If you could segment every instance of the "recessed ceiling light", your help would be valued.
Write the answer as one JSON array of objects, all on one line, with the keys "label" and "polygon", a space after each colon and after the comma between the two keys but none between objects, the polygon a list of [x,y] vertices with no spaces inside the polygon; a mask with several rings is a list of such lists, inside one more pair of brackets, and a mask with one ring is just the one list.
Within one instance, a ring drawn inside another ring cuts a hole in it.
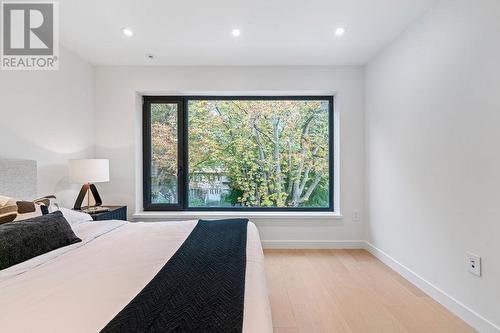
[{"label": "recessed ceiling light", "polygon": [[131,29],[127,28],[122,28],[121,30],[124,35],[128,37],[132,37],[133,35],[133,31]]},{"label": "recessed ceiling light", "polygon": [[241,32],[239,29],[233,29],[232,31],[232,35],[236,37],[240,36]]},{"label": "recessed ceiling light", "polygon": [[335,35],[339,37],[344,35],[345,33],[345,28],[341,27],[338,27],[335,31]]}]

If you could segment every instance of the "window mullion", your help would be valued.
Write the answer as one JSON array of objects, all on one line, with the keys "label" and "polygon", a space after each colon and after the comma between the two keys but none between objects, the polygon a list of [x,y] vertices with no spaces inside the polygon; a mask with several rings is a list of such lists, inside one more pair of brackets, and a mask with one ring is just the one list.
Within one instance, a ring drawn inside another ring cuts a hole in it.
[{"label": "window mullion", "polygon": [[189,190],[189,186],[188,182],[189,176],[188,153],[188,115],[187,111],[188,103],[188,98],[182,98],[182,104],[179,110],[180,114],[179,115],[180,122],[179,131],[180,132],[179,139],[179,149],[180,155],[179,162],[182,172],[180,175],[180,188],[182,193],[182,197],[180,201],[181,209],[186,210],[188,206]]}]

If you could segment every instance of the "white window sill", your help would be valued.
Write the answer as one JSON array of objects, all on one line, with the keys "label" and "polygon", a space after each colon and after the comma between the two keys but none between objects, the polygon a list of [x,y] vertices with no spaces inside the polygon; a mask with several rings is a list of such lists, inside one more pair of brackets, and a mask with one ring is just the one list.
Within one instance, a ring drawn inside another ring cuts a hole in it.
[{"label": "white window sill", "polygon": [[165,212],[139,212],[132,215],[135,221],[146,220],[171,220],[204,219],[229,218],[249,218],[278,219],[320,219],[324,220],[327,219],[343,219],[342,214],[333,212],[270,212],[240,211],[233,212],[223,211],[181,211]]}]

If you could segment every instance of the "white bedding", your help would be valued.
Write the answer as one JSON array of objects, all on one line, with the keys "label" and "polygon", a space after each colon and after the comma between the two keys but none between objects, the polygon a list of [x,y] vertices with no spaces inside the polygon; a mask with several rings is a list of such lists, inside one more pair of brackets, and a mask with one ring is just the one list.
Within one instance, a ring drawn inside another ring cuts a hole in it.
[{"label": "white bedding", "polygon": [[[122,221],[81,222],[72,227],[82,242],[65,247],[37,257],[4,270],[0,271],[0,332],[99,332],[122,309],[132,300],[166,263],[184,241],[196,225],[197,221],[140,223],[130,223]],[[272,324],[266,284],[262,249],[257,229],[253,223],[249,223],[247,235],[247,257],[243,333],[263,333],[272,332]]]}]

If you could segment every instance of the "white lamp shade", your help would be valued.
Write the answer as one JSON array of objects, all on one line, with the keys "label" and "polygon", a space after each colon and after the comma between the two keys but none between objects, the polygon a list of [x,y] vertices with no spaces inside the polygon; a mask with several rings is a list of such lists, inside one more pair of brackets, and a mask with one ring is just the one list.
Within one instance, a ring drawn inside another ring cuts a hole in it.
[{"label": "white lamp shade", "polygon": [[84,184],[85,183],[90,183],[109,182],[109,159],[78,159],[76,160],[69,160],[69,181],[72,183]]}]

